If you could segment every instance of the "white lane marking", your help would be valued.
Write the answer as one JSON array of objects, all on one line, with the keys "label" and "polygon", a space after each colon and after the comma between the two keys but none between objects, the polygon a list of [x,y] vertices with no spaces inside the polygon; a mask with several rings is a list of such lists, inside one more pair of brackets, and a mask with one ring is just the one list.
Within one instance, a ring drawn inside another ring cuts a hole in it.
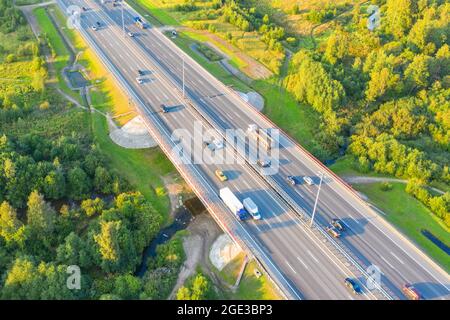
[{"label": "white lane marking", "polygon": [[313,259],[316,263],[320,263],[319,262],[315,256],[314,256],[310,250],[307,250],[308,253]]},{"label": "white lane marking", "polygon": [[285,260],[285,262],[292,271],[296,274],[297,274],[297,273],[293,267],[291,266],[287,260]]},{"label": "white lane marking", "polygon": [[396,258],[401,264],[405,264],[404,263],[397,255],[395,255],[392,251],[390,252],[392,256]]},{"label": "white lane marking", "polygon": [[308,270],[309,269],[307,265],[299,258],[301,257],[296,257],[297,259],[305,268],[306,269]]},{"label": "white lane marking", "polygon": [[[278,202],[275,202],[278,206],[279,205]],[[269,194],[271,197],[273,196]],[[275,199],[273,200],[275,201]],[[277,218],[278,218],[278,217],[277,216]]]},{"label": "white lane marking", "polygon": [[391,269],[395,269],[392,265],[387,259],[380,255],[380,257]]}]

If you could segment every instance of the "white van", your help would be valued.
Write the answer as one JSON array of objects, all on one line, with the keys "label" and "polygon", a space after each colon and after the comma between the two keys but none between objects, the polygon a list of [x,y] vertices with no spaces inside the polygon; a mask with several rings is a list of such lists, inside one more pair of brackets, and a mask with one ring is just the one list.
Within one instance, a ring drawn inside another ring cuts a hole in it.
[{"label": "white van", "polygon": [[314,183],[311,177],[307,176],[304,176],[303,179],[308,185],[312,186]]},{"label": "white van", "polygon": [[257,205],[255,204],[251,198],[245,198],[243,201],[243,205],[247,212],[256,220],[260,220],[261,218]]}]

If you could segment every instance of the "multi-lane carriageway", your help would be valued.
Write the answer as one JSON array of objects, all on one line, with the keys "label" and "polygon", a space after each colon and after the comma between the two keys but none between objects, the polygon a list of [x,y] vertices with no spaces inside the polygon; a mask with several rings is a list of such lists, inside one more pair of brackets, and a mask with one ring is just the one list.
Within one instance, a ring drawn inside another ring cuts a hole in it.
[{"label": "multi-lane carriageway", "polygon": [[[280,158],[280,169],[278,173],[270,176],[260,175],[255,166],[248,163],[220,165],[220,169],[229,173],[231,180],[222,184],[213,175],[218,166],[204,163],[177,165],[178,169],[205,203],[221,226],[231,234],[241,245],[250,249],[289,298],[326,299],[346,299],[405,298],[400,289],[406,283],[413,283],[426,299],[446,299],[450,298],[449,285],[449,275],[369,207],[347,186],[337,177],[286,135],[281,133],[279,150]],[[219,137],[228,129],[244,129],[254,123],[263,128],[277,128],[268,119],[255,111],[235,94],[179,49],[156,28],[140,29],[134,25],[133,20],[138,14],[125,4],[123,10],[126,33],[122,31],[122,11],[120,6],[114,8],[111,3],[102,4],[98,1],[79,1],[62,0],[58,2],[65,12],[70,5],[84,6],[89,9],[81,14],[81,33],[136,103],[151,132],[172,161],[176,161],[170,149],[174,142],[169,138],[175,129],[185,129],[194,134],[194,121],[201,122],[205,128],[214,128]],[[217,197],[218,190],[227,185],[242,198],[250,195],[263,212],[264,219],[260,221],[237,222]],[[380,267],[382,284],[380,290],[369,290],[364,287],[364,295],[354,297],[342,283],[347,276],[357,278],[365,285],[366,269],[373,265]],[[286,181],[286,175],[317,177],[319,171],[325,175],[317,210],[315,228],[311,229],[307,226],[306,219],[311,213],[318,186],[290,186]],[[340,240],[334,241],[321,230],[333,218],[340,218],[350,229]],[[137,70],[147,70],[146,81],[142,85],[136,82]],[[165,114],[159,112],[160,103],[177,107],[176,111]],[[188,99],[181,97],[184,59],[185,92]],[[103,26],[95,32],[90,28],[99,21]],[[241,154],[235,153],[236,160],[242,160]],[[132,32],[137,36],[129,37],[126,32]]]}]

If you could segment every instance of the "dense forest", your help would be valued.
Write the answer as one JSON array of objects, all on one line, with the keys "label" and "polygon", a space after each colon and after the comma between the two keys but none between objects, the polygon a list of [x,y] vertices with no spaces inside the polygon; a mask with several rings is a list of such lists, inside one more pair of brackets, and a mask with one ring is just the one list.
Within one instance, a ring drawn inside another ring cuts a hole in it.
[{"label": "dense forest", "polygon": [[[338,159],[344,155],[351,158],[361,173],[375,172],[408,180],[407,190],[429,208],[437,217],[450,227],[450,195],[431,192],[427,185],[435,185],[448,192],[450,181],[450,69],[450,4],[443,0],[373,0],[362,5],[357,1],[345,3],[321,2],[323,7],[309,10],[305,18],[319,25],[329,21],[327,34],[313,46],[302,46],[302,37],[286,25],[289,15],[298,15],[308,4],[283,5],[285,19],[271,7],[271,1],[239,0],[210,0],[208,6],[188,0],[170,10],[191,13],[189,26],[217,33],[216,27],[222,22],[230,24],[242,31],[241,40],[246,32],[255,32],[266,47],[266,52],[279,51],[287,59],[286,50],[292,50],[286,74],[281,74],[282,61],[274,60],[271,69],[281,77],[281,82],[285,89],[301,103],[312,108],[319,116],[321,122],[314,131],[321,148],[315,154],[322,159]],[[368,5],[376,5],[380,11],[380,24],[376,29],[368,28]],[[239,47],[239,40],[228,32],[224,37],[227,41]],[[348,11],[341,19],[333,19]]]},{"label": "dense forest", "polygon": [[450,4],[445,1],[403,0],[371,1],[381,7],[381,18],[380,27],[372,31],[367,28],[368,15],[357,4],[353,9],[351,21],[343,25],[337,23],[327,41],[315,50],[300,50],[291,60],[289,73],[285,80],[285,86],[299,101],[309,103],[322,117],[321,142],[330,153],[335,153],[348,146],[346,153],[356,158],[360,172],[374,171],[410,180],[406,189],[426,205],[450,227],[450,194],[440,195],[431,194],[424,186],[432,182],[441,183],[448,186],[450,182],[450,87],[449,75],[450,57],[449,43],[450,39]]},{"label": "dense forest", "polygon": [[[148,260],[148,269],[142,278],[134,275],[142,259],[142,252],[162,227],[164,213],[156,211],[150,203],[114,170],[109,165],[94,141],[90,125],[90,114],[69,103],[60,96],[52,85],[47,85],[47,67],[41,52],[42,44],[36,41],[19,10],[14,9],[10,0],[0,0],[0,235],[0,299],[166,299],[172,289],[184,258],[184,253],[180,239],[176,237],[158,248],[156,256]],[[81,289],[67,287],[67,281],[72,269],[68,266],[78,266],[81,273]]]}]

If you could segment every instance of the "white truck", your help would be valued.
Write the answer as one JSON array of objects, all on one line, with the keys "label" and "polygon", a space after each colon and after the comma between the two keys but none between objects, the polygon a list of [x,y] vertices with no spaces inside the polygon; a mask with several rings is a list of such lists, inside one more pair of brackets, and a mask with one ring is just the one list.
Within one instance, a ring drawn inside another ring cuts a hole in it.
[{"label": "white truck", "polygon": [[222,200],[227,206],[236,216],[241,221],[246,219],[247,215],[243,205],[241,202],[234,194],[229,188],[223,188],[219,190],[219,196]]},{"label": "white truck", "polygon": [[254,203],[252,199],[248,197],[243,200],[243,205],[247,212],[256,220],[260,220],[261,218],[257,205]]}]

